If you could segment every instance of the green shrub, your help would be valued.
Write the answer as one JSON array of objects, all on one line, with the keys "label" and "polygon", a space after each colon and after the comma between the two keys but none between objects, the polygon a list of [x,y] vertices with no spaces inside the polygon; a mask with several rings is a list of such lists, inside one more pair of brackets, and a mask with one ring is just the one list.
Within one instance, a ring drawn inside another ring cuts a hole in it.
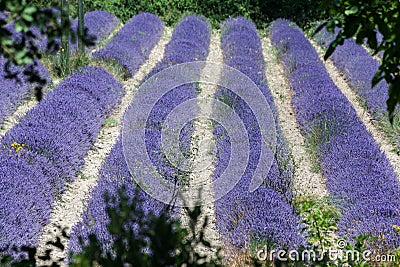
[{"label": "green shrub", "polygon": [[[106,208],[110,221],[107,227],[113,238],[113,244],[108,252],[102,253],[102,245],[95,235],[89,235],[89,243],[82,239],[80,244],[85,244],[81,253],[77,255],[71,255],[71,267],[77,267],[100,266],[104,267],[125,266],[140,266],[144,267],[163,266],[207,266],[214,267],[222,266],[222,258],[220,254],[220,248],[214,246],[207,241],[203,233],[208,223],[207,219],[199,226],[201,207],[185,208],[189,218],[189,224],[187,228],[182,227],[178,218],[171,218],[167,209],[158,216],[151,213],[146,215],[137,193],[132,200],[127,196],[123,187],[119,192],[119,199],[105,195]],[[25,252],[29,255],[27,259],[16,262],[9,256],[0,256],[0,266],[14,266],[18,267],[27,266],[37,266],[36,257],[36,248],[25,247],[18,251]],[[59,242],[61,238],[57,237],[57,241],[47,243],[64,251],[65,247]],[[197,251],[199,246],[213,252],[213,255],[202,255]],[[50,260],[51,250],[47,250],[45,256],[39,256],[41,260]],[[65,259],[58,259],[57,262],[53,262],[51,266],[58,266]],[[135,231],[126,225],[136,225]],[[64,229],[61,234],[68,239]]]},{"label": "green shrub", "polygon": [[[176,24],[183,15],[190,14],[201,14],[208,18],[213,27],[218,28],[221,22],[227,18],[242,15],[253,20],[259,28],[263,28],[272,21],[278,18],[287,18],[295,21],[298,25],[303,26],[313,21],[324,18],[323,12],[320,8],[321,0],[284,0],[280,1],[272,0],[247,0],[243,1],[233,0],[227,0],[223,1],[215,0],[138,0],[134,1],[128,0],[94,0],[85,2],[85,11],[95,10],[97,9],[107,11],[117,16],[124,22],[140,12],[150,12],[155,14],[161,18],[167,25],[172,26]],[[40,7],[59,6],[60,1],[52,0],[33,0],[32,4]],[[70,12],[72,17],[76,17],[77,13],[77,0],[70,1]]]}]

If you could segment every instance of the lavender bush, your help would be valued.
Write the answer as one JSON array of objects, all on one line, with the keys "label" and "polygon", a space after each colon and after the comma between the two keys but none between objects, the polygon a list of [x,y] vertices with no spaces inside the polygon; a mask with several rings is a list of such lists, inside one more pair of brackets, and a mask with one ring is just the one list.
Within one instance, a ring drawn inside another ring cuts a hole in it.
[{"label": "lavender bush", "polygon": [[392,227],[400,223],[400,185],[391,165],[386,157],[358,117],[354,109],[347,99],[333,83],[313,47],[304,35],[298,28],[289,26],[290,22],[285,20],[276,20],[271,29],[271,38],[272,42],[282,55],[282,60],[289,71],[289,80],[294,91],[293,103],[295,107],[298,121],[302,130],[306,137],[316,140],[320,165],[324,174],[329,192],[339,202],[338,206],[342,212],[342,217],[339,223],[339,234],[351,240],[363,234],[367,234],[377,238],[372,245],[387,249],[397,248],[400,244],[400,236]]},{"label": "lavender bush", "polygon": [[[364,101],[368,109],[374,117],[374,118],[379,119],[385,116],[386,108],[386,102],[388,98],[388,85],[384,79],[374,87],[371,87],[371,81],[379,66],[379,62],[370,55],[362,46],[357,44],[353,39],[346,39],[343,45],[337,47],[331,58],[336,66],[345,76],[348,80],[351,86]],[[334,35],[324,29],[315,37],[316,42],[327,49],[330,43],[334,39]]]},{"label": "lavender bush", "polygon": [[[28,99],[33,92],[37,84],[34,82],[30,82],[24,74],[23,75],[24,70],[20,67],[11,64],[10,72],[17,75],[18,80],[12,79],[8,77],[8,74],[5,69],[6,65],[6,60],[2,57],[0,57],[0,122],[7,116],[12,114],[16,109],[21,102]],[[41,77],[44,81],[44,84],[47,85],[50,80],[50,76],[48,71],[39,60],[35,60],[35,62],[28,65],[27,68],[31,68],[38,72]]]},{"label": "lavender bush", "polygon": [[[266,83],[265,70],[265,64],[262,52],[261,40],[257,33],[255,25],[243,17],[227,20],[222,26],[222,44],[224,63],[244,73],[258,86],[271,108],[275,122],[277,137],[277,144],[275,157],[271,169],[266,173],[263,184],[256,190],[250,193],[249,188],[253,173],[261,157],[261,133],[254,114],[247,104],[239,97],[227,89],[219,88],[216,97],[225,102],[227,98],[245,125],[250,143],[250,158],[246,169],[238,184],[227,194],[215,203],[217,222],[217,227],[224,241],[240,248],[246,248],[255,243],[260,244],[269,243],[276,247],[295,248],[305,243],[300,234],[299,218],[295,214],[294,208],[290,204],[292,200],[291,179],[293,172],[293,167],[289,154],[289,150],[278,123],[277,110],[270,91]],[[228,165],[230,156],[230,141],[224,129],[219,125],[213,130],[217,140],[218,160],[215,175],[216,180]]]},{"label": "lavender bush", "polygon": [[[50,75],[48,71],[39,60],[35,60],[31,63],[27,64],[24,68],[20,67],[9,62],[2,56],[0,56],[0,122],[7,116],[12,114],[23,100],[27,100],[29,97],[38,86],[46,87],[50,81]],[[22,39],[21,33],[17,33],[14,28],[14,24],[12,22],[4,26],[11,34],[11,38],[17,45],[21,43]],[[34,72],[38,74],[39,80],[35,81],[29,78],[30,77],[25,74],[29,72]],[[27,44],[29,44],[28,51],[35,43],[35,34],[33,31],[33,35]]]},{"label": "lavender bush", "polygon": [[54,198],[60,194],[65,188],[65,184],[74,179],[78,170],[84,165],[84,157],[96,139],[98,132],[107,115],[120,101],[123,94],[123,86],[101,67],[85,67],[63,81],[41,101],[39,105],[29,111],[23,119],[4,136],[1,143],[1,153],[10,155],[1,158],[3,162],[1,166],[6,170],[0,174],[1,193],[0,198],[0,209],[6,216],[0,216],[0,248],[10,245],[35,245],[42,227],[47,223]]},{"label": "lavender bush", "polygon": [[[84,17],[85,27],[85,32],[86,34],[85,39],[89,42],[93,43],[93,45],[88,44],[86,49],[91,49],[98,44],[103,40],[110,35],[120,22],[118,18],[111,14],[105,11],[100,10],[96,10],[85,13]],[[47,37],[42,35],[39,28],[35,27],[32,27],[31,30],[36,37],[34,41],[39,49],[43,52],[50,53],[56,53],[58,50],[54,48],[60,47],[61,42],[59,37],[54,40],[57,47],[49,47],[49,41]],[[78,44],[77,36],[78,28],[78,19],[74,19],[70,19],[71,26],[71,30],[73,33],[73,40],[71,36],[70,44],[70,48],[71,52],[76,52]],[[48,8],[49,11],[60,16],[60,11],[54,8]],[[58,23],[62,22],[60,17],[58,19]]]},{"label": "lavender bush", "polygon": [[[88,243],[88,236],[93,233],[103,245],[105,251],[109,248],[113,241],[110,234],[106,228],[110,220],[106,211],[106,203],[104,197],[105,193],[108,193],[110,197],[117,197],[118,202],[118,190],[124,186],[129,198],[133,200],[137,186],[130,173],[123,154],[122,145],[122,141],[118,140],[111,151],[100,171],[100,177],[97,186],[93,189],[88,207],[84,213],[80,222],[74,226],[71,232],[71,239],[68,246],[68,250],[73,253],[79,253],[82,248],[79,242],[79,236]],[[143,209],[146,213],[151,212],[158,215],[166,206],[152,198],[143,191],[139,189],[139,195],[142,199]]]},{"label": "lavender bush", "polygon": [[140,13],[129,20],[111,41],[101,49],[93,53],[93,58],[102,59],[115,60],[122,66],[126,68],[132,77],[139,67],[147,58],[150,52],[161,36],[164,26],[161,20],[156,16],[150,13]]},{"label": "lavender bush", "polygon": [[[89,38],[94,41],[95,45],[100,43],[103,40],[108,37],[117,26],[120,22],[118,18],[111,14],[105,11],[100,10],[96,10],[85,13],[84,18],[86,32]],[[71,28],[76,34],[78,31],[78,19],[74,19],[71,23]],[[76,41],[71,43],[71,51],[76,51],[78,44],[77,39]],[[85,48],[87,49],[91,49],[94,47],[92,46]]]},{"label": "lavender bush", "polygon": [[[111,247],[112,243],[111,236],[107,229],[107,224],[110,220],[106,212],[106,204],[103,197],[106,192],[113,196],[117,196],[118,189],[124,186],[128,189],[128,197],[133,198],[137,186],[131,175],[123,154],[122,143],[120,139],[113,148],[101,169],[98,185],[93,189],[89,203],[88,208],[84,213],[82,221],[74,226],[71,235],[71,240],[68,246],[69,250],[74,253],[80,252],[82,248],[78,241],[80,235],[85,241],[90,234],[95,234],[98,239],[103,242],[103,249],[106,250]],[[164,57],[144,80],[148,79],[153,75],[174,64],[193,61],[195,57],[199,57],[198,60],[205,60],[208,50],[210,35],[210,27],[204,18],[196,16],[187,16],[176,26],[171,39],[164,52]],[[181,86],[171,91],[161,99],[154,107],[148,119],[146,126],[146,147],[154,165],[158,168],[159,172],[163,174],[165,179],[176,179],[176,170],[165,161],[162,153],[160,144],[161,140],[161,129],[157,128],[162,124],[167,114],[177,105],[187,100],[196,96],[196,87],[192,84]],[[143,198],[143,207],[146,213],[151,212],[158,214],[163,210],[167,208],[167,205],[157,201],[140,189],[140,197]],[[188,146],[191,131],[189,129],[180,141]],[[198,40],[198,43],[192,43],[191,47],[178,45],[182,43],[191,44],[190,40]]]},{"label": "lavender bush", "polygon": [[51,162],[42,157],[25,150],[17,152],[10,147],[10,151],[0,150],[0,216],[0,251],[7,250],[14,246],[19,248],[23,246],[35,246],[38,235],[50,214],[52,202],[54,201],[54,196],[52,193],[52,187],[53,177],[57,177],[58,173],[52,166]]},{"label": "lavender bush", "polygon": [[[37,27],[33,27],[30,29],[35,36],[34,41],[39,50],[46,53],[55,53],[59,50],[61,43],[61,42],[60,38],[56,38],[54,39],[52,44],[50,44],[48,37],[42,35],[40,29]],[[57,23],[61,23],[61,11],[55,8],[44,8],[43,10],[47,11],[57,17]],[[48,25],[49,28],[52,25]]]}]

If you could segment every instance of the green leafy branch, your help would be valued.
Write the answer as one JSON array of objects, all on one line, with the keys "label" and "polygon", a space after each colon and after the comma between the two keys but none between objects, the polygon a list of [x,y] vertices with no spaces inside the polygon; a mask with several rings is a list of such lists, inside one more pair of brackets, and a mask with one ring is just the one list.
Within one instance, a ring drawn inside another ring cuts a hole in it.
[{"label": "green leafy branch", "polygon": [[[323,5],[329,12],[332,18],[322,24],[317,28],[316,33],[324,27],[333,34],[336,27],[341,28],[335,40],[330,44],[324,56],[325,60],[330,57],[338,45],[342,45],[346,39],[355,37],[358,44],[363,44],[365,39],[369,47],[376,53],[383,51],[382,61],[376,73],[371,82],[372,87],[378,84],[381,80],[385,80],[389,84],[387,106],[390,121],[393,122],[395,107],[400,101],[400,31],[400,1],[378,0],[325,0]],[[377,39],[377,30],[384,36],[380,44]]]}]

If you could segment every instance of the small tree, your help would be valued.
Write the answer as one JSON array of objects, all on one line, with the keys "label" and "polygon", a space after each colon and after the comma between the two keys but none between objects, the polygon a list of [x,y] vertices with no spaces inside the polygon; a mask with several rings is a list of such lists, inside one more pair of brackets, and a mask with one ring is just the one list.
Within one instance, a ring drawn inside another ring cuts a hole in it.
[{"label": "small tree", "polygon": [[85,50],[84,45],[84,5],[83,0],[78,0],[78,50],[80,54],[84,54]]},{"label": "small tree", "polygon": [[61,60],[62,66],[64,73],[68,75],[70,72],[70,66],[69,61],[70,53],[69,49],[70,31],[69,9],[69,1],[67,0],[62,0],[61,11],[61,25],[63,29],[61,37]]}]

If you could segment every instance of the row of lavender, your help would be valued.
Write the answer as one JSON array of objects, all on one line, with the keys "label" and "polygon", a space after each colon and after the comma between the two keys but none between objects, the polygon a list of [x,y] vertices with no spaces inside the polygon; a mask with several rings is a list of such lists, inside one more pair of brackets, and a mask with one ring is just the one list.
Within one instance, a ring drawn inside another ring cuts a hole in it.
[{"label": "row of lavender", "polygon": [[141,13],[141,14],[130,19],[118,33],[102,48],[100,50],[93,53],[94,58],[102,60],[114,60],[127,69],[131,78],[134,75],[140,66],[147,58],[151,50],[155,45],[161,36],[164,25],[159,19],[152,14],[148,13]]},{"label": "row of lavender", "polygon": [[276,20],[271,29],[271,41],[282,55],[282,61],[289,71],[289,80],[294,91],[293,103],[295,107],[299,124],[306,137],[318,140],[318,154],[323,173],[327,181],[327,187],[330,193],[338,202],[338,206],[342,212],[342,217],[339,223],[339,233],[351,240],[362,234],[370,234],[378,239],[378,243],[389,248],[394,248],[400,246],[400,236],[394,232],[393,225],[400,224],[400,186],[392,167],[389,162],[356,114],[354,109],[347,99],[333,83],[313,47],[298,27],[291,26],[290,22],[285,20]]},{"label": "row of lavender", "polygon": [[[82,250],[77,238],[81,236],[85,239],[91,233],[95,234],[104,246],[104,249],[110,248],[112,242],[112,238],[107,230],[106,226],[109,221],[105,208],[106,204],[103,198],[105,192],[113,196],[117,196],[118,189],[125,185],[129,197],[133,198],[137,185],[133,180],[123,153],[122,140],[120,139],[113,148],[102,167],[100,173],[100,177],[98,181],[98,185],[93,189],[87,210],[83,214],[81,222],[74,226],[71,235],[71,240],[69,244],[69,251],[76,252]],[[204,60],[208,53],[208,49],[210,37],[210,29],[208,23],[202,18],[195,16],[187,16],[176,26],[172,37],[165,49],[163,58],[144,80],[148,79],[157,73],[173,65],[196,60]],[[156,151],[161,151],[160,142],[160,131],[153,126],[161,124],[170,110],[184,101],[196,96],[196,90],[194,85],[184,85],[173,90],[162,98],[154,107],[146,125],[146,141],[148,152],[153,162],[158,168],[161,174],[166,174],[165,168],[170,168],[157,155]],[[140,190],[139,195],[143,200],[143,208],[146,213],[151,212],[157,214],[167,206],[149,196],[144,191]],[[164,177],[168,179],[172,177]]]},{"label": "row of lavender", "polygon": [[[196,84],[186,84],[172,89],[161,99],[153,106],[146,123],[146,149],[153,164],[164,178],[182,185],[184,180],[179,178],[183,176],[189,177],[189,173],[180,169],[169,162],[163,151],[161,143],[162,125],[171,111],[180,104],[197,97]],[[148,78],[169,67],[187,62],[204,61],[208,55],[211,32],[210,27],[205,18],[194,16],[186,16],[174,30],[173,35],[170,41],[166,46],[163,59],[149,74]],[[188,123],[181,131],[179,138],[181,148],[185,155],[189,156],[190,146],[190,137],[193,131],[193,123]],[[166,79],[163,83],[167,86],[172,83]],[[198,80],[200,73],[194,73],[190,75],[198,75]]]},{"label": "row of lavender", "polygon": [[[386,102],[388,98],[388,84],[383,80],[374,87],[371,87],[371,82],[373,77],[377,71],[380,63],[370,55],[362,46],[357,44],[354,39],[346,39],[343,44],[337,47],[331,58],[338,69],[343,72],[350,83],[351,87],[364,99],[368,109],[374,117],[379,120],[385,116],[386,108]],[[327,48],[334,37],[333,33],[328,33],[325,28],[319,33],[317,34],[315,39],[317,43],[326,48]]]},{"label": "row of lavender", "polygon": [[[23,245],[35,245],[42,227],[48,220],[52,204],[56,196],[65,189],[65,183],[74,179],[76,172],[84,165],[84,157],[95,140],[107,115],[119,102],[123,93],[122,85],[103,69],[95,67],[88,67],[67,78],[51,92],[14,127],[2,138],[2,149],[0,150],[2,162],[1,166],[3,170],[0,175],[0,209],[0,249],[10,245],[15,245],[19,247]],[[20,172],[19,168],[25,169],[24,173]]]},{"label": "row of lavender", "polygon": [[[85,13],[84,18],[85,33],[89,40],[93,41],[94,45],[98,45],[101,41],[108,37],[113,31],[120,23],[120,20],[112,14],[105,11],[100,10],[96,10]],[[74,19],[71,23],[71,28],[76,34],[78,31],[78,19]],[[71,43],[71,51],[77,51],[77,40]],[[89,46],[85,48],[88,49],[94,48],[94,46]]]},{"label": "row of lavender", "polygon": [[[11,64],[9,69],[11,73],[16,74],[17,79],[11,78],[9,76],[5,69],[7,62],[3,57],[0,57],[0,124],[5,118],[7,116],[11,115],[17,108],[21,102],[28,99],[33,92],[33,89],[37,86],[36,83],[30,82],[28,78],[23,74],[24,70],[20,67]],[[47,69],[43,65],[40,61],[36,60],[34,63],[29,64],[27,68],[32,69],[39,73],[40,77],[44,80],[44,87],[50,82],[50,75]]]},{"label": "row of lavender", "polygon": [[[65,188],[65,184],[75,178],[77,171],[84,165],[84,157],[95,141],[107,114],[118,105],[124,93],[122,85],[103,69],[98,67],[85,67],[66,79],[51,92],[14,127],[4,137],[2,141],[1,158],[0,193],[0,248],[3,249],[8,246],[36,245],[37,240],[42,228],[48,221],[52,205],[55,199]],[[141,27],[145,24],[153,24],[147,18],[151,15],[145,14],[134,20]],[[149,31],[143,44],[148,43],[150,38],[156,39],[157,35],[151,36]],[[145,61],[137,59],[141,64]],[[147,25],[150,30],[152,25]]]},{"label": "row of lavender", "polygon": [[[93,43],[93,45],[97,45],[103,40],[109,36],[116,27],[120,24],[120,20],[113,15],[105,11],[100,10],[96,10],[85,13],[84,18],[84,22],[86,38],[88,41]],[[31,30],[35,37],[35,42],[39,49],[44,52],[56,52],[53,47],[49,47],[49,40],[46,36],[42,36],[40,29],[37,27],[33,27]],[[74,34],[75,38],[70,40],[70,48],[73,53],[77,50],[77,42],[78,22],[77,18],[71,21],[71,29]],[[61,21],[60,16],[60,10],[53,8],[44,9],[51,14],[56,14],[58,23]],[[62,43],[59,38],[56,38],[55,42],[58,46]],[[94,48],[92,46],[87,46],[86,49]]]},{"label": "row of lavender", "polygon": [[[258,163],[261,159],[261,131],[259,127],[254,128],[257,120],[248,103],[227,89],[219,88],[216,97],[222,99],[229,95],[236,112],[245,125],[250,143],[250,154],[247,167],[238,184],[227,194],[217,201],[215,205],[217,221],[217,227],[225,241],[230,243],[237,247],[242,248],[248,247],[253,242],[271,242],[278,247],[293,248],[305,243],[300,234],[300,228],[299,219],[296,215],[294,209],[290,204],[292,200],[291,181],[293,170],[289,157],[289,150],[277,121],[277,110],[266,82],[265,71],[265,63],[262,52],[261,40],[257,33],[255,25],[244,18],[240,17],[226,21],[222,26],[222,44],[224,63],[231,67],[235,68],[247,75],[258,87],[272,110],[275,130],[277,137],[276,150],[271,169],[266,171],[262,185],[253,192],[249,192],[249,188],[253,174]],[[217,140],[218,158],[215,175],[216,179],[222,173],[229,163],[230,143],[220,125],[213,130]]]}]

